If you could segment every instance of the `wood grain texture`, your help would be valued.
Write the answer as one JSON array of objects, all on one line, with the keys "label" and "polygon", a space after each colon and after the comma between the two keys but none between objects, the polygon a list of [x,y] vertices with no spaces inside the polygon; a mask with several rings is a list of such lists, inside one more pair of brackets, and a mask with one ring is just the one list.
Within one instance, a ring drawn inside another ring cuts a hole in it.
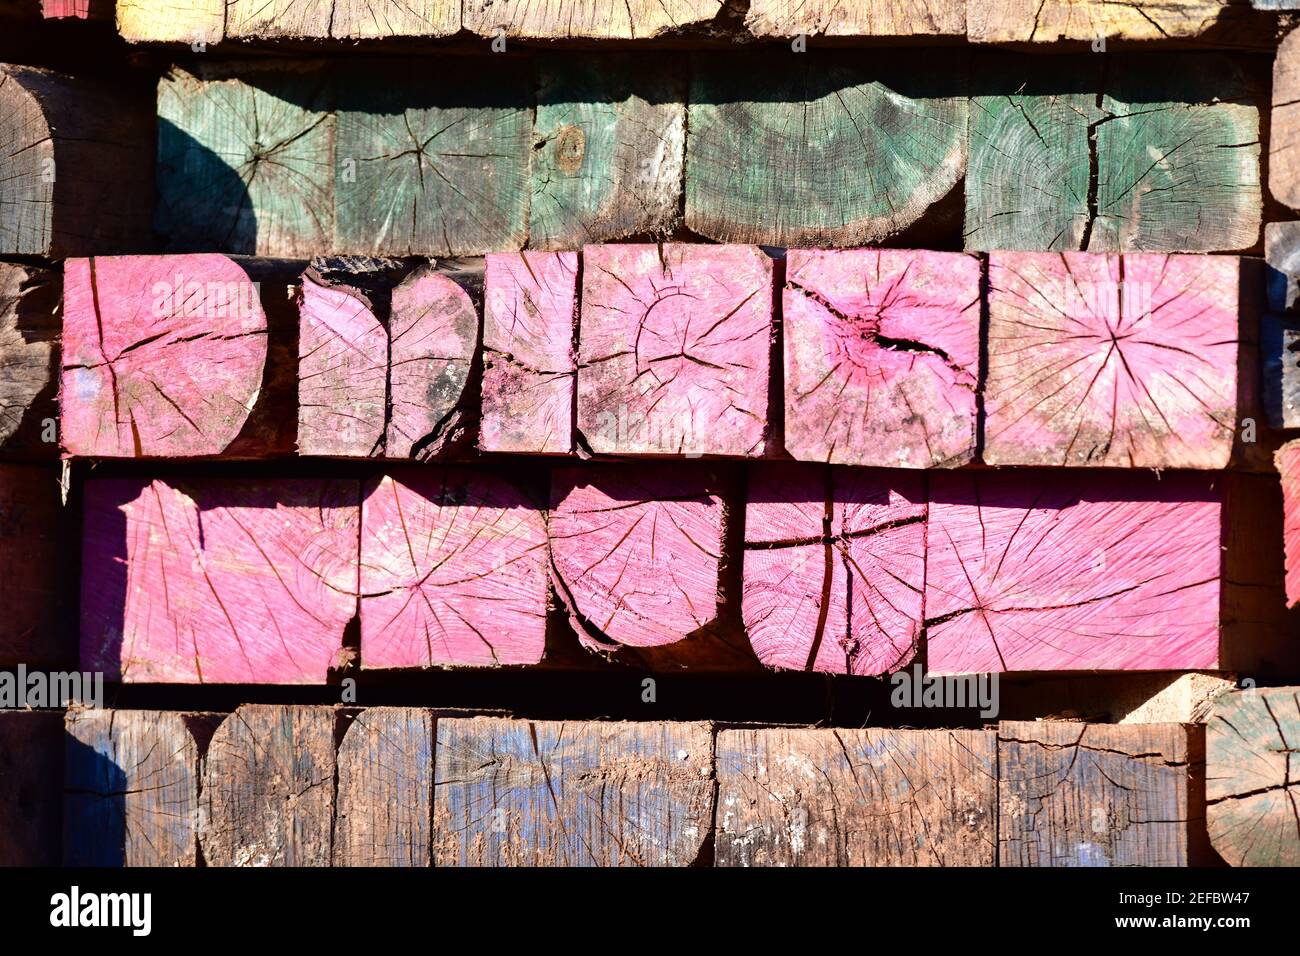
[{"label": "wood grain texture", "polygon": [[47,20],[71,19],[84,20],[113,20],[113,0],[41,0],[40,4],[43,18]]},{"label": "wood grain texture", "polygon": [[0,204],[7,212],[0,220],[0,254],[54,257],[148,251],[153,243],[148,217],[153,195],[152,122],[147,100],[133,89],[29,67],[0,64]]},{"label": "wood grain texture", "polygon": [[482,413],[478,445],[483,451],[566,455],[573,450],[576,381],[579,255],[574,252],[490,253],[486,258],[483,351]]},{"label": "wood grain texture", "polygon": [[622,3],[610,3],[603,0],[464,0],[462,7],[463,25],[466,30],[484,36],[502,35],[513,38],[547,40],[574,38],[599,39],[646,39],[671,33],[682,28],[706,24],[723,10],[726,0],[626,0]]},{"label": "wood grain texture", "polygon": [[1221,479],[1187,473],[1156,476],[1136,472],[1099,474],[1027,471],[996,473],[937,473],[931,477],[925,596],[929,668],[936,673],[1043,670],[1211,670],[1220,668],[1224,580],[1231,580],[1223,556],[1224,496]]},{"label": "wood grain texture", "polygon": [[685,63],[674,60],[630,60],[623,55],[551,56],[539,61],[528,245],[540,249],[567,249],[589,243],[670,234],[679,223],[684,159],[687,85]]},{"label": "wood grain texture", "polygon": [[339,68],[335,251],[357,254],[467,256],[523,248],[527,234],[532,115],[531,74],[525,61],[498,58],[487,71],[476,71],[468,64],[450,69],[433,61],[357,62]]},{"label": "wood grain texture", "polygon": [[619,646],[650,647],[673,644],[714,627],[719,616],[728,506],[720,475],[695,472],[686,477],[675,465],[601,466],[553,469],[549,526],[554,582],[582,643],[591,649],[608,649]]},{"label": "wood grain texture", "polygon": [[0,666],[53,667],[75,663],[76,655],[66,598],[68,585],[64,514],[61,506],[58,468],[53,465],[0,463],[0,578],[7,596],[5,613],[0,619]]},{"label": "wood grain texture", "polygon": [[917,71],[905,60],[882,54],[867,59],[844,53],[781,55],[765,61],[750,54],[708,53],[695,59],[688,119],[685,222],[696,233],[717,241],[792,246],[849,246],[876,243],[912,226],[953,189],[965,172],[967,109],[964,54],[951,53],[952,65],[938,71]]},{"label": "wood grain texture", "polygon": [[434,801],[434,861],[436,866],[687,866],[697,861],[711,831],[713,808],[713,739],[710,725],[702,723],[536,722],[490,718],[438,720]]},{"label": "wood grain texture", "polygon": [[434,719],[430,711],[417,708],[368,707],[350,724],[338,748],[338,786],[332,862],[334,866],[431,866],[431,832],[434,767]]},{"label": "wood grain texture", "polygon": [[226,0],[124,0],[115,0],[117,32],[128,42],[173,42],[209,45],[219,43],[225,36]]},{"label": "wood grain texture", "polygon": [[925,491],[921,476],[904,472],[779,463],[772,463],[751,469],[745,517],[743,616],[752,647],[761,661],[771,668],[865,675],[885,674],[907,664],[916,652],[921,630],[923,584],[925,577]]},{"label": "wood grain texture", "polygon": [[1287,605],[1292,608],[1300,603],[1300,440],[1293,440],[1282,446],[1276,453],[1275,460],[1280,475],[1283,500],[1283,532],[1285,563],[1285,588]]},{"label": "wood grain texture", "polygon": [[999,865],[1051,867],[1190,866],[1207,862],[1204,832],[1205,742],[1202,728],[1179,724],[1109,725],[1052,721],[1002,722],[998,728],[999,802]]},{"label": "wood grain texture", "polygon": [[1300,221],[1287,222],[1270,222],[1265,225],[1265,243],[1267,306],[1269,310],[1279,313],[1288,313],[1300,311]]},{"label": "wood grain texture", "polygon": [[1292,31],[1283,40],[1277,49],[1273,69],[1272,106],[1268,151],[1270,191],[1275,199],[1294,209],[1300,209],[1300,32]]},{"label": "wood grain texture", "polygon": [[364,668],[534,664],[542,659],[545,646],[547,595],[547,539],[542,513],[520,488],[496,476],[454,468],[397,469],[366,485],[362,513],[361,574],[361,659]]},{"label": "wood grain texture", "polygon": [[159,205],[155,223],[173,251],[216,251],[302,259],[330,248],[333,241],[335,134],[332,89],[328,74],[318,61],[201,62],[192,72],[177,66],[159,80],[157,173]]},{"label": "wood grain texture", "polygon": [[787,256],[782,316],[785,359],[785,449],[798,460],[892,467],[947,467],[972,461],[976,442],[976,391],[980,360],[981,263],[975,257],[953,253],[892,250],[790,251]]},{"label": "wood grain texture", "polygon": [[64,864],[71,866],[121,866],[194,867],[197,863],[198,848],[196,828],[198,818],[199,748],[183,714],[174,712],[111,710],[100,709],[67,714],[64,783]]},{"label": "wood grain texture", "polygon": [[192,457],[220,455],[238,439],[261,392],[267,360],[268,324],[255,285],[241,266],[219,254],[144,256],[73,259],[65,264],[61,429],[63,446],[68,455],[102,457]]},{"label": "wood grain texture", "polygon": [[329,37],[335,6],[335,0],[226,0],[226,34],[233,38],[272,38]]},{"label": "wood grain texture", "polygon": [[57,402],[59,357],[61,278],[56,271],[26,265],[3,263],[0,267],[0,390],[0,456],[9,459],[52,459],[57,456],[58,442],[47,440],[53,434],[48,424],[58,419]]},{"label": "wood grain texture", "polygon": [[323,706],[277,705],[242,705],[218,727],[208,746],[200,798],[200,842],[206,864],[214,867],[251,866],[329,866],[331,859],[331,834],[335,804],[335,709]]},{"label": "wood grain texture", "polygon": [[961,37],[965,36],[967,14],[963,3],[950,0],[796,0],[751,0],[745,18],[745,26],[753,36],[765,38],[784,38],[800,35],[838,37]]},{"label": "wood grain texture", "polygon": [[768,383],[773,322],[773,262],[757,247],[674,244],[589,246],[584,248],[578,374],[577,427],[588,448],[596,454],[754,457],[762,454],[767,433]]},{"label": "wood grain texture", "polygon": [[989,257],[989,318],[984,461],[992,465],[1053,465],[1143,468],[1225,468],[1230,460],[1238,418],[1241,265],[1236,257],[994,252]]},{"label": "wood grain texture", "polygon": [[1229,693],[1218,698],[1206,729],[1206,795],[1209,838],[1218,854],[1232,866],[1300,866],[1300,775],[1295,768],[1300,757],[1300,687],[1276,687]]},{"label": "wood grain texture", "polygon": [[997,787],[996,735],[981,730],[826,730],[770,729],[725,731],[717,737],[718,796],[716,866],[987,866],[995,866]]},{"label": "wood grain texture", "polygon": [[6,837],[0,841],[0,867],[55,867],[61,863],[61,837],[63,769],[63,714],[56,711],[0,711],[0,830]]},{"label": "wood grain texture", "polygon": [[1100,38],[1131,40],[1160,40],[1200,36],[1240,11],[1240,4],[1229,0],[1158,0],[1125,4],[1094,0],[967,0],[967,31],[971,42],[998,43],[1036,42],[1050,43],[1062,40],[1096,40]]},{"label": "wood grain texture", "polygon": [[81,591],[81,657],[83,668],[104,671],[108,680],[150,683],[322,683],[341,657],[344,630],[356,612],[360,488],[355,481],[295,479],[240,480],[197,478],[184,480],[94,479],[86,484]]},{"label": "wood grain texture", "polygon": [[1275,429],[1289,429],[1300,428],[1300,318],[1292,313],[1266,313],[1260,317],[1260,344],[1263,378],[1263,400],[1268,427]]},{"label": "wood grain texture", "polygon": [[1205,252],[1247,250],[1258,242],[1261,217],[1259,87],[1241,65],[1219,54],[1120,54],[1111,56],[980,56],[973,69],[979,79],[970,108],[970,166],[966,182],[966,249]]}]

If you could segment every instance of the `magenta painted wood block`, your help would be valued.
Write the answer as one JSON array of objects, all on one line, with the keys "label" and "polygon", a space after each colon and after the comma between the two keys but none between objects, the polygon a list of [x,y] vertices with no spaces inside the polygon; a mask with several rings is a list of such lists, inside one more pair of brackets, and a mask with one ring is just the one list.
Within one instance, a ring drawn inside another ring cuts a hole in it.
[{"label": "magenta painted wood block", "polygon": [[980,337],[981,265],[977,257],[960,253],[901,250],[789,250],[782,308],[785,364],[785,449],[798,460],[909,468],[948,467],[969,463],[975,452]]},{"label": "magenta painted wood block", "polygon": [[240,433],[259,394],[267,355],[267,322],[255,286],[243,269],[223,255],[200,254],[179,256],[137,256],[70,259],[65,262],[61,401],[62,443],[69,455],[113,457],[189,457],[221,454]]},{"label": "magenta painted wood block", "polygon": [[1055,670],[1215,670],[1220,658],[1222,495],[1213,476],[1135,472],[1086,473],[1035,469],[1011,472],[937,473],[931,477],[925,600],[928,664],[935,673]]},{"label": "magenta painted wood block", "polygon": [[719,610],[720,562],[724,537],[725,504],[711,475],[689,474],[670,464],[636,466],[594,466],[556,469],[552,475],[550,530],[556,586],[585,645],[605,649],[611,642],[640,648],[676,643],[714,620]]},{"label": "magenta painted wood block", "polygon": [[361,614],[362,667],[367,669],[465,665],[484,666],[538,663],[544,655],[548,590],[546,529],[541,509],[517,486],[493,475],[460,469],[431,467],[398,469],[367,485],[362,509]]},{"label": "magenta painted wood block", "polygon": [[578,429],[592,451],[603,454],[760,456],[766,440],[771,341],[773,334],[773,262],[755,246],[663,244],[589,246],[584,249],[578,383]]},{"label": "magenta painted wood block", "polygon": [[906,665],[914,656],[921,629],[925,558],[926,500],[922,475],[897,470],[863,469],[788,463],[769,463],[751,469],[746,510],[742,614],[754,653],[770,668],[875,676]]},{"label": "magenta painted wood block", "polygon": [[984,460],[991,465],[1027,464],[1145,468],[1224,468],[1229,462],[1237,418],[1240,260],[1232,256],[995,252],[989,258],[989,331]]},{"label": "magenta painted wood block", "polygon": [[1285,586],[1287,605],[1293,607],[1300,603],[1300,439],[1283,445],[1275,454],[1276,465],[1280,473],[1284,512],[1283,519],[1283,532],[1285,563]]},{"label": "magenta painted wood block", "polygon": [[356,482],[295,479],[254,481],[204,478],[183,480],[91,479],[86,483],[81,598],[81,667],[104,671],[107,679],[138,683],[324,683],[329,667],[339,664],[345,629],[356,609],[359,486]]},{"label": "magenta painted wood block", "polygon": [[489,253],[485,265],[484,368],[479,446],[483,451],[549,454],[567,454],[572,451],[576,356],[578,254],[574,252]]}]

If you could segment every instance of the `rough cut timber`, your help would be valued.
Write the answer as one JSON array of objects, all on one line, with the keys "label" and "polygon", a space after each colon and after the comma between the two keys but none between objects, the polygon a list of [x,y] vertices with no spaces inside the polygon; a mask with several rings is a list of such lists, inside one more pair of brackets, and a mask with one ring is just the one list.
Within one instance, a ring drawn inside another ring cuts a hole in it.
[{"label": "rough cut timber", "polygon": [[836,37],[965,37],[967,12],[961,0],[911,0],[903,4],[895,0],[812,0],[808,2],[793,0],[751,0],[744,24],[752,35],[762,38],[785,38],[802,35]]},{"label": "rough cut timber", "polygon": [[178,66],[163,77],[158,85],[157,227],[173,251],[216,251],[302,259],[332,247],[335,163],[331,84],[322,63],[278,59],[273,62],[200,63],[192,72]]},{"label": "rough cut timber", "polygon": [[772,668],[874,676],[895,670],[912,660],[920,637],[925,563],[926,498],[922,476],[905,472],[771,462],[750,471],[745,521],[743,615],[750,642],[760,661]]},{"label": "rough cut timber", "polygon": [[1240,328],[1255,316],[1240,316],[1244,270],[1238,257],[1181,255],[995,252],[989,256],[988,369],[984,390],[985,422],[984,461],[991,465],[1044,465],[1222,469],[1230,462],[1239,415]]},{"label": "rough cut timber", "polygon": [[1110,725],[1055,721],[1002,722],[998,728],[999,804],[999,866],[1050,867],[1191,866],[1208,864],[1210,857],[1205,832],[1205,729],[1184,724]]},{"label": "rough cut timber", "polygon": [[148,101],[132,89],[28,67],[0,64],[0,207],[6,211],[0,219],[0,254],[54,257],[148,251],[153,244],[149,218],[153,194],[153,128]]},{"label": "rough cut timber", "polygon": [[596,454],[754,457],[762,455],[766,439],[771,342],[773,337],[773,261],[755,247],[675,244],[589,246],[583,252],[577,427],[588,448]]},{"label": "rough cut timber", "polygon": [[711,834],[714,798],[712,727],[704,723],[535,722],[489,718],[438,720],[434,801],[434,866],[685,866],[697,862]]},{"label": "rough cut timber", "polygon": [[604,466],[553,470],[549,532],[555,586],[584,645],[594,649],[609,649],[613,646],[654,647],[676,643],[716,625],[722,600],[720,575],[724,557],[728,505],[719,475],[664,464],[651,466]]},{"label": "rough cut timber", "polygon": [[429,60],[361,62],[340,68],[338,83],[337,206],[333,247],[337,252],[376,255],[472,256],[524,247],[527,234],[532,115],[532,73],[526,61],[496,57],[487,68]]},{"label": "rough cut timber", "polygon": [[716,763],[718,782],[716,866],[958,866],[989,867],[995,865],[997,764],[995,734],[979,730],[832,730],[772,729],[727,731],[718,734]]},{"label": "rough cut timber", "polygon": [[350,724],[338,748],[337,805],[333,841],[333,866],[431,866],[434,722],[431,712],[422,708],[367,708]]},{"label": "rough cut timber", "polygon": [[61,277],[56,271],[19,264],[0,263],[0,391],[0,455],[5,458],[51,459],[57,456],[58,444],[55,426],[58,416],[56,398],[58,389]]},{"label": "rough cut timber", "polygon": [[220,43],[224,36],[226,0],[147,0],[116,0],[116,23],[118,33],[129,42],[178,42],[204,46]]},{"label": "rough cut timber", "polygon": [[486,257],[483,341],[484,362],[479,447],[483,451],[565,455],[573,451],[575,402],[579,255],[574,252],[491,253]]},{"label": "rough cut timber", "polygon": [[113,20],[113,0],[41,0],[41,8],[43,19]]},{"label": "rough cut timber", "polygon": [[608,56],[551,56],[540,62],[530,202],[529,246],[540,249],[572,249],[584,244],[671,233],[679,223],[685,143],[686,63],[675,60],[630,60],[626,55]]},{"label": "rough cut timber", "polygon": [[981,264],[976,257],[957,253],[892,250],[790,251],[787,256],[782,318],[785,356],[785,449],[798,460],[892,467],[941,467],[962,465],[973,459],[976,442],[976,388],[980,370]]},{"label": "rough cut timber", "polygon": [[1096,0],[966,0],[967,31],[971,42],[998,43],[1052,43],[1063,40],[1094,41],[1101,39],[1130,40],[1161,40],[1198,37],[1243,18],[1242,4],[1237,0],[1150,0],[1130,4]]},{"label": "rough cut timber", "polygon": [[335,709],[323,706],[242,705],[218,727],[207,748],[200,802],[200,841],[205,862],[210,866],[329,866],[331,859],[331,835],[335,803]]},{"label": "rough cut timber", "polygon": [[[241,437],[262,389],[267,362],[268,325],[256,285],[242,267],[221,254],[111,257],[68,260],[64,273],[61,445],[69,455],[103,457],[197,457],[223,454]],[[264,436],[258,451],[277,444],[273,436]]]},{"label": "rough cut timber", "polygon": [[94,709],[68,713],[66,727],[64,790],[64,864],[71,866],[116,866],[191,867],[197,864],[197,836],[199,772],[199,747],[189,723],[195,716],[173,712]]},{"label": "rough cut timber", "polygon": [[519,487],[493,475],[459,469],[426,468],[397,470],[367,484],[362,509],[361,560],[361,656],[365,669],[442,666],[538,664],[544,654],[548,592],[546,527],[541,510]]},{"label": "rough cut timber", "polygon": [[966,165],[966,57],[957,51],[945,56],[953,65],[934,70],[916,71],[915,60],[878,55],[808,53],[756,60],[754,53],[726,54],[700,53],[694,65],[688,120],[685,217],[688,228],[713,240],[785,246],[849,246],[873,243],[895,235],[917,222],[962,179]]},{"label": "rough cut timber", "polygon": [[359,487],[356,482],[286,479],[259,481],[197,478],[184,480],[92,479],[86,483],[81,598],[81,661],[84,669],[104,671],[106,679],[137,683],[321,683],[343,654],[344,630],[356,613]]},{"label": "rough cut timber", "polygon": [[1277,469],[1280,474],[1283,503],[1283,529],[1285,564],[1285,588],[1287,605],[1292,608],[1300,603],[1300,440],[1294,440],[1282,446],[1275,455]]},{"label": "rough cut timber", "polygon": [[380,39],[390,37],[448,37],[459,31],[461,23],[460,4],[454,0],[413,0],[409,2],[365,2],[359,0],[242,0],[228,0],[226,7],[226,33],[229,37],[253,39],[288,37],[301,38]]},{"label": "rough cut timber", "polygon": [[979,78],[970,107],[970,164],[966,185],[966,249],[1084,250],[1098,252],[1169,251],[1199,252],[1248,250],[1258,242],[1261,217],[1259,87],[1245,68],[1219,54],[1146,54],[1085,56],[989,56],[976,59],[972,75]]},{"label": "rough cut timber", "polygon": [[1260,347],[1262,360],[1264,405],[1269,427],[1275,429],[1289,429],[1300,428],[1300,318],[1292,313],[1280,314],[1268,313],[1260,317]]},{"label": "rough cut timber", "polygon": [[1300,209],[1300,31],[1291,31],[1277,48],[1273,70],[1272,114],[1269,132],[1269,188],[1274,198],[1294,209]]},{"label": "rough cut timber", "polygon": [[0,711],[0,830],[5,836],[0,842],[0,867],[55,867],[61,863],[62,778],[63,762],[63,714],[56,711]]},{"label": "rough cut timber", "polygon": [[1295,769],[1300,749],[1300,687],[1277,687],[1242,691],[1219,697],[1206,730],[1206,795],[1209,838],[1220,857],[1232,866],[1300,866],[1300,776]]},{"label": "rough cut timber", "polygon": [[1300,312],[1300,221],[1292,222],[1274,222],[1265,224],[1265,257],[1267,265],[1267,305],[1269,310],[1280,313]]},{"label": "rough cut timber", "polygon": [[1258,665],[1270,631],[1289,633],[1276,619],[1282,607],[1275,549],[1267,549],[1268,510],[1276,508],[1276,486],[1263,476],[1024,470],[1007,472],[937,473],[931,476],[925,594],[928,666],[936,674],[1052,670],[1235,670]]},{"label": "rough cut timber", "polygon": [[1186,723],[1206,724],[1216,697],[1237,687],[1235,674],[1221,672],[1094,672],[1045,676],[1040,674],[1028,675],[1022,678],[1006,677],[999,684],[999,715],[1006,720],[1057,719],[1121,724]]},{"label": "rough cut timber", "polygon": [[607,0],[480,0],[463,0],[463,25],[466,30],[484,36],[497,36],[533,40],[550,40],[574,38],[595,39],[646,39],[671,33],[683,28],[706,25],[726,8],[726,0],[628,0],[622,3],[612,3]]},{"label": "rough cut timber", "polygon": [[6,609],[0,620],[0,667],[25,664],[32,668],[71,664],[76,661],[75,640],[70,640],[74,626],[67,609],[68,574],[58,473],[56,466],[0,463],[0,578],[6,598]]}]

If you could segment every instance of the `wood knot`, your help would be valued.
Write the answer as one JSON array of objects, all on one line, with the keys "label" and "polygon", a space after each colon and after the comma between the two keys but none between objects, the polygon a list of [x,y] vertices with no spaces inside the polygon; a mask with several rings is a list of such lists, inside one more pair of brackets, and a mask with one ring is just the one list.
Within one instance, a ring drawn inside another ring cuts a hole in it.
[{"label": "wood knot", "polygon": [[581,128],[571,125],[567,125],[560,128],[556,148],[556,163],[560,170],[568,174],[575,174],[581,166],[585,155],[585,135]]}]

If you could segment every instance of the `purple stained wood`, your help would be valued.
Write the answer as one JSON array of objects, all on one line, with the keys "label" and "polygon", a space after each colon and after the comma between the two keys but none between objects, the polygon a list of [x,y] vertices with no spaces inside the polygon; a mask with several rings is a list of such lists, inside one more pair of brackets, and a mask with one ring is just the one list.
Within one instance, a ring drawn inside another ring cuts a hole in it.
[{"label": "purple stained wood", "polygon": [[1285,586],[1287,605],[1292,607],[1300,603],[1300,440],[1294,440],[1282,446],[1277,452],[1275,458],[1277,467],[1280,474],[1283,499],[1283,537],[1285,561]]},{"label": "purple stained wood", "polygon": [[203,254],[179,256],[133,256],[67,260],[64,272],[63,361],[60,402],[62,447],[72,456],[133,457],[189,457],[221,454],[240,434],[261,391],[267,356],[267,321],[254,283],[239,265],[222,255]]},{"label": "purple stained wood", "polygon": [[538,664],[544,654],[548,592],[546,528],[540,509],[518,486],[490,474],[451,468],[397,469],[367,484],[362,510],[361,579],[361,665],[368,669],[439,666]]},{"label": "purple stained wood", "polygon": [[583,255],[578,384],[578,429],[592,451],[606,454],[756,456],[763,454],[767,430],[770,348],[773,335],[773,262],[755,246],[672,244],[587,246]]},{"label": "purple stained wood", "polygon": [[944,467],[965,464],[973,458],[976,440],[976,392],[980,358],[981,264],[976,256],[948,252],[858,249],[854,250],[791,250],[787,255],[782,317],[785,359],[785,448],[798,460],[892,467]]},{"label": "purple stained wood", "polygon": [[571,252],[492,253],[486,257],[485,279],[483,399],[479,446],[483,451],[561,454],[572,452],[576,355],[578,253]]},{"label": "purple stained wood", "polygon": [[913,659],[920,633],[925,572],[925,523],[927,508],[922,476],[904,471],[770,462],[751,469],[746,508],[742,612],[750,642],[759,659],[772,668],[874,676],[896,670]]},{"label": "purple stained wood", "polygon": [[104,671],[106,679],[137,683],[324,683],[329,669],[341,660],[345,628],[356,612],[359,487],[355,481],[299,479],[261,480],[199,478],[182,480],[92,479],[86,483],[81,592],[81,668]]},{"label": "purple stained wood", "polygon": [[595,466],[557,469],[553,472],[549,531],[556,587],[584,644],[597,650],[619,645],[654,647],[676,643],[712,624],[720,613],[720,569],[724,547],[726,508],[717,477],[667,464],[631,466]]}]

